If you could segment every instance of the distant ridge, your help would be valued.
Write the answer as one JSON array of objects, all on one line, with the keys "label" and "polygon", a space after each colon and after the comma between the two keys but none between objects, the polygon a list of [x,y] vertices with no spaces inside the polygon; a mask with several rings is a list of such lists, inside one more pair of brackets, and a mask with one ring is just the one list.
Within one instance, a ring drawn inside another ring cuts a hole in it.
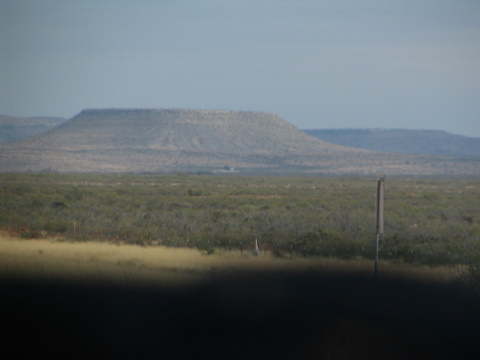
[{"label": "distant ridge", "polygon": [[12,143],[0,144],[0,172],[46,171],[111,173],[116,172],[153,173],[178,172],[217,172],[234,170],[243,173],[266,173],[353,174],[357,175],[376,174],[402,174],[445,175],[480,174],[480,160],[449,158],[427,155],[389,154],[351,148],[324,141],[307,134],[275,114],[241,111],[175,109],[86,109],[71,119],[42,134]]},{"label": "distant ridge", "polygon": [[16,141],[43,133],[66,121],[66,119],[55,117],[16,117],[5,115],[0,115],[0,143]]},{"label": "distant ridge", "polygon": [[305,132],[322,140],[345,146],[356,148],[385,152],[412,154],[425,154],[455,156],[480,156],[480,138],[469,137],[451,134],[445,131],[429,130],[381,129],[312,129]]}]

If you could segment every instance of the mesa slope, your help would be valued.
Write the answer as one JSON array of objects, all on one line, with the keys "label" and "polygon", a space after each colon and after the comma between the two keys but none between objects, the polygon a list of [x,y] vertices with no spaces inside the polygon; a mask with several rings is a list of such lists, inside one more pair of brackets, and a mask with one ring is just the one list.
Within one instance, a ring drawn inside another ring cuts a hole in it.
[{"label": "mesa slope", "polygon": [[465,174],[480,173],[478,161],[459,161],[455,158],[393,154],[388,154],[350,148],[323,141],[307,134],[276,115],[256,112],[174,109],[89,109],[45,133],[25,140],[0,145],[0,172],[48,171],[73,172],[165,172],[188,171],[222,171],[225,167],[247,172],[299,173],[303,172],[333,174],[376,174],[380,173],[397,174]]}]

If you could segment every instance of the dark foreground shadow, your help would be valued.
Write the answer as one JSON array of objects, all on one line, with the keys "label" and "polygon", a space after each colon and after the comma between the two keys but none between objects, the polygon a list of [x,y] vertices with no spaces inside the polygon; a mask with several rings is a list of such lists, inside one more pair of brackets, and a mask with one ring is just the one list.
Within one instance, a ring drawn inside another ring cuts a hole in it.
[{"label": "dark foreground shadow", "polygon": [[132,359],[153,358],[176,359],[196,358],[249,359],[480,359],[480,300],[477,295],[458,288],[397,279],[376,279],[351,275],[325,276],[307,273],[293,275],[277,274],[270,275],[228,276],[197,287],[180,290],[134,287],[126,288],[95,284],[71,285],[64,283],[2,280],[0,286],[1,320],[0,324],[2,353],[18,358],[27,355],[68,358],[121,358]]}]

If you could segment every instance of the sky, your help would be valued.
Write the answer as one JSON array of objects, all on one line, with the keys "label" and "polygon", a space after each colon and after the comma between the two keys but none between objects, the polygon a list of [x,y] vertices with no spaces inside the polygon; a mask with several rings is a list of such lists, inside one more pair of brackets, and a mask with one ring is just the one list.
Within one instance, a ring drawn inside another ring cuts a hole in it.
[{"label": "sky", "polygon": [[300,129],[373,128],[434,129],[480,138],[480,0],[145,0],[0,0],[0,114],[15,116],[54,116],[71,118],[85,108],[181,108],[274,112]]}]

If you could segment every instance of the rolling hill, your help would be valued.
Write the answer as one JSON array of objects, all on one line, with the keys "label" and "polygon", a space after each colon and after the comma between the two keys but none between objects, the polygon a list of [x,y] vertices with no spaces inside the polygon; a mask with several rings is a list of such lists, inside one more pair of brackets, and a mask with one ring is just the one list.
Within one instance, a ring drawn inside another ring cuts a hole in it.
[{"label": "rolling hill", "polygon": [[369,174],[422,174],[427,175],[450,174],[480,174],[480,159],[459,158],[423,155],[394,154],[355,149],[330,143],[309,135],[274,114],[232,111],[175,109],[88,109],[45,133],[13,143],[0,144],[0,172],[44,171],[75,172],[129,172],[144,173],[222,171],[233,168],[244,173],[260,172],[273,173]]}]

